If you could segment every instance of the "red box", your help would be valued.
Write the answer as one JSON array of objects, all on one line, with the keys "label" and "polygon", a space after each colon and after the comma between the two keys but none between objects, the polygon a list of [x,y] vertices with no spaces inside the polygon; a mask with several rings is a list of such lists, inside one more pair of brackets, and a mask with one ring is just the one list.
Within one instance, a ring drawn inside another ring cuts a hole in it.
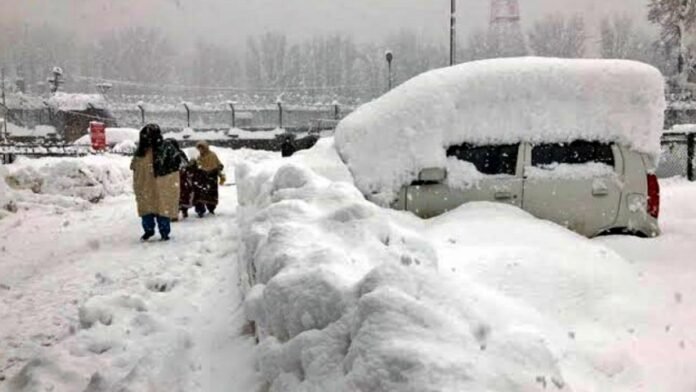
[{"label": "red box", "polygon": [[91,140],[92,148],[96,151],[105,151],[107,146],[106,141],[106,127],[104,123],[94,121],[90,122],[90,126],[89,128]]}]

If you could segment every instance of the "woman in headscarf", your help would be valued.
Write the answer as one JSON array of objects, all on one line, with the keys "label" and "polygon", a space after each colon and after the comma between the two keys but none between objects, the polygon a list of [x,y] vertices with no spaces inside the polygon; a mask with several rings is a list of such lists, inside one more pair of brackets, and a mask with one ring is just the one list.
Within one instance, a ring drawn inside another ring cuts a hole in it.
[{"label": "woman in headscarf", "polygon": [[180,147],[179,143],[174,139],[167,139],[177,150],[179,155],[181,158],[181,163],[179,171],[180,183],[180,189],[179,210],[181,211],[183,218],[188,218],[188,210],[193,206],[194,188],[193,190],[194,169],[190,164],[188,157],[184,151]]},{"label": "woman in headscarf", "polygon": [[200,155],[196,160],[196,171],[194,175],[194,205],[197,215],[202,218],[205,215],[206,211],[214,215],[219,199],[218,184],[224,184],[225,180],[224,167],[215,153],[211,151],[208,143],[204,141],[197,142],[196,147]]},{"label": "woman in headscarf", "polygon": [[155,235],[155,228],[158,228],[163,241],[169,240],[171,231],[171,220],[178,217],[180,192],[179,185],[179,169],[182,163],[179,151],[169,140],[163,140],[161,130],[157,124],[148,124],[140,132],[138,146],[131,164],[131,169],[134,173],[133,178],[134,191],[138,209],[138,213],[141,218],[144,233],[141,239],[145,242]]}]

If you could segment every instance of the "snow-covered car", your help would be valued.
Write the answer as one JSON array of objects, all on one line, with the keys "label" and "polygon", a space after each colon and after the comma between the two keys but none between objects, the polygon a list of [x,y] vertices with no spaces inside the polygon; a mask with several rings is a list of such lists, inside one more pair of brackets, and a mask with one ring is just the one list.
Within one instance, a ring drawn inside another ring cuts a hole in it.
[{"label": "snow-covered car", "polygon": [[427,218],[442,214],[468,202],[481,201],[508,203],[519,207],[542,219],[550,220],[586,236],[625,232],[645,236],[659,235],[659,184],[654,172],[660,151],[660,135],[664,120],[664,80],[659,71],[650,66],[635,62],[611,60],[574,60],[523,58],[481,61],[429,72],[415,78],[377,100],[360,108],[339,125],[336,136],[336,147],[352,173],[360,190],[372,201]]},{"label": "snow-covered car", "polygon": [[576,141],[571,143],[492,145],[483,146],[461,145],[448,148],[448,156],[461,162],[461,168],[451,175],[460,176],[466,172],[479,179],[467,186],[454,187],[447,183],[447,169],[435,168],[422,170],[419,179],[402,188],[397,199],[391,206],[397,209],[410,211],[423,218],[438,216],[467,202],[490,201],[511,204],[524,209],[537,217],[558,223],[586,236],[614,233],[631,233],[643,236],[659,235],[658,217],[659,213],[659,184],[655,175],[651,173],[651,164],[648,156],[621,145],[587,141]]}]

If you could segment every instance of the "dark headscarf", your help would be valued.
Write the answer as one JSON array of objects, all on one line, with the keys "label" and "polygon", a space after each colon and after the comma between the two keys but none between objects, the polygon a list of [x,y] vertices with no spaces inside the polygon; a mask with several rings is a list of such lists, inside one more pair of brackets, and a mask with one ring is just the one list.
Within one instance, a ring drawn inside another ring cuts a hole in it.
[{"label": "dark headscarf", "polygon": [[154,152],[161,146],[163,139],[160,127],[156,124],[149,124],[141,129],[139,136],[139,141],[138,146],[136,150],[135,155],[139,157],[144,157],[149,149],[153,149]]}]

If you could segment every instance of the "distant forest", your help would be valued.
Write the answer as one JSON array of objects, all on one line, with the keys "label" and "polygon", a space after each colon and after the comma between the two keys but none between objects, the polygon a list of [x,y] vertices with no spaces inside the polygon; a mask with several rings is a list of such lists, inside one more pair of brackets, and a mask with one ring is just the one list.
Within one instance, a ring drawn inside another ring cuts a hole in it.
[{"label": "distant forest", "polygon": [[[447,65],[449,49],[446,42],[437,43],[424,39],[415,31],[404,30],[376,43],[357,43],[351,36],[340,34],[315,37],[298,42],[291,42],[285,34],[272,32],[248,38],[244,49],[237,51],[201,40],[188,50],[181,50],[159,30],[147,27],[128,28],[92,43],[78,43],[68,34],[52,27],[4,26],[0,28],[0,64],[4,67],[8,85],[18,88],[16,82],[28,93],[45,94],[48,90],[46,82],[52,68],[59,65],[64,71],[66,91],[95,92],[95,83],[102,81],[111,83],[113,95],[154,95],[178,97],[200,96],[268,100],[279,96],[289,100],[322,101],[340,99],[346,103],[357,103],[379,96],[387,89],[388,74],[385,51],[393,51],[393,79],[397,84],[427,70]],[[482,30],[465,37],[459,37],[458,62],[498,57],[532,55],[576,58],[589,57],[591,47],[593,57],[632,59],[654,64],[667,75],[677,74],[678,45],[659,36],[647,33],[629,18],[617,15],[604,18],[598,32],[588,32],[583,16],[554,14],[539,20],[525,31]]]}]

